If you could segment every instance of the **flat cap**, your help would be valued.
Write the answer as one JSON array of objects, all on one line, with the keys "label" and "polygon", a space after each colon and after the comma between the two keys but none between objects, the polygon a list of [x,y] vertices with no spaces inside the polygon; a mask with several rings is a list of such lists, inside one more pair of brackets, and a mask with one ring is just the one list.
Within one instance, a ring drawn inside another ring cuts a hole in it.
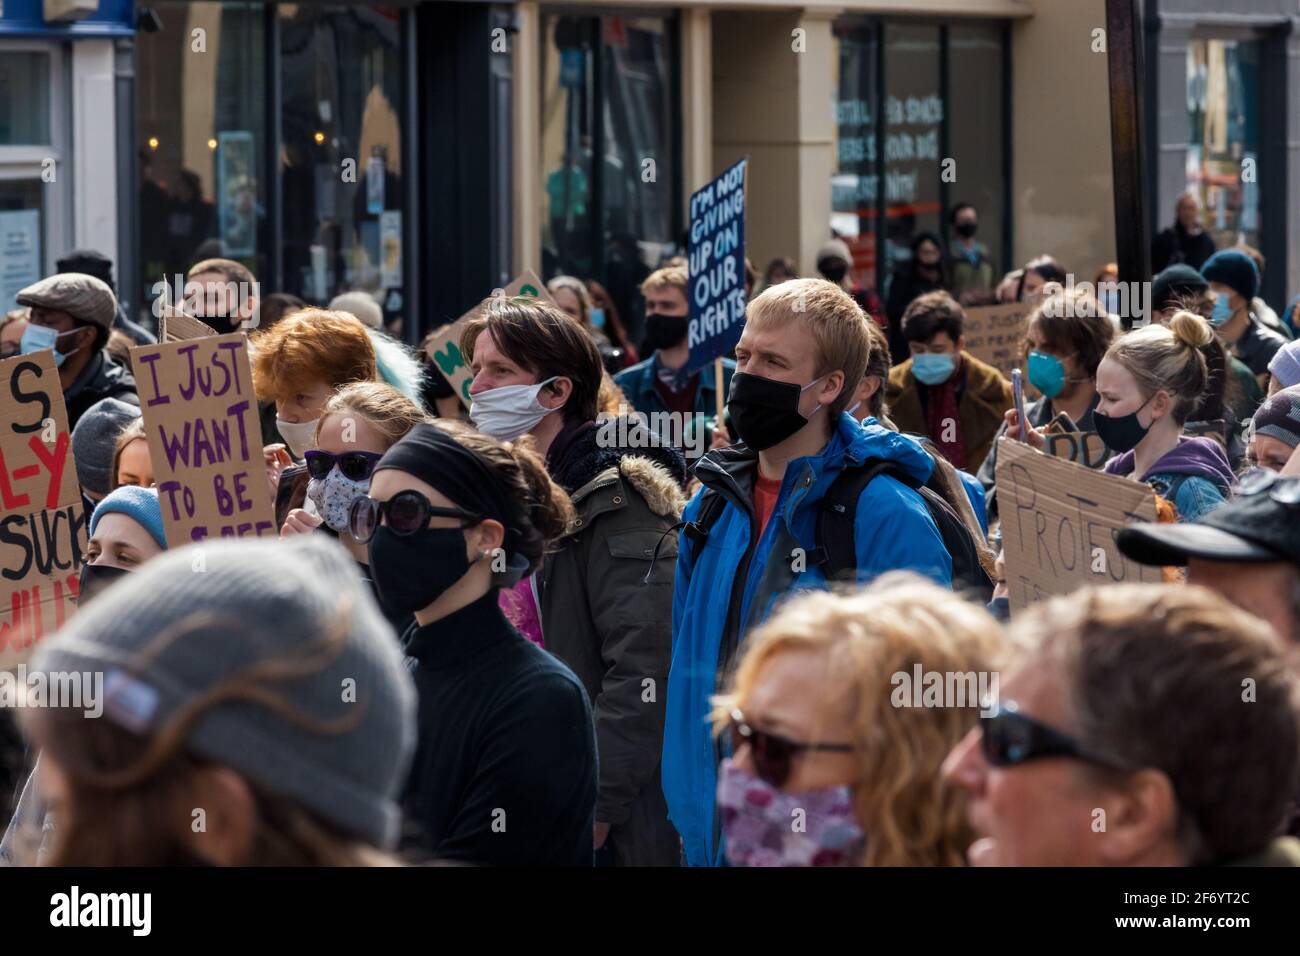
[{"label": "flat cap", "polygon": [[15,296],[18,305],[35,306],[65,312],[77,320],[111,329],[117,310],[117,300],[111,288],[99,278],[82,273],[61,273],[50,276],[24,288]]}]

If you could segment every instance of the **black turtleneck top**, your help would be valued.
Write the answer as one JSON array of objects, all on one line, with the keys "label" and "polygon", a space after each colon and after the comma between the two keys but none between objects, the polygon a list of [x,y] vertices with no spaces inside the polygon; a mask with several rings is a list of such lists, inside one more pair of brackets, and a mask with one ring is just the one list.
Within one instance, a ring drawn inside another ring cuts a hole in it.
[{"label": "black turtleneck top", "polygon": [[418,693],[418,740],[405,800],[409,846],[442,859],[494,865],[591,865],[597,778],[596,745],[589,701],[581,683],[564,664],[520,635],[505,619],[495,591],[431,625],[409,629],[404,639]]}]

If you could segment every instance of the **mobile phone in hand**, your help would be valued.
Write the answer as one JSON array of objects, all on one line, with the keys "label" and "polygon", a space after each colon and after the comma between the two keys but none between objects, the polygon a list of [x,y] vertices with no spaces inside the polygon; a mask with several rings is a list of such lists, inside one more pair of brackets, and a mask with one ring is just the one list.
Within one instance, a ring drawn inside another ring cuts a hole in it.
[{"label": "mobile phone in hand", "polygon": [[1024,404],[1024,394],[1021,368],[1014,368],[1012,372],[1012,379],[1014,406],[1017,413],[1017,433],[1015,437],[1022,442],[1026,440],[1026,424]]}]

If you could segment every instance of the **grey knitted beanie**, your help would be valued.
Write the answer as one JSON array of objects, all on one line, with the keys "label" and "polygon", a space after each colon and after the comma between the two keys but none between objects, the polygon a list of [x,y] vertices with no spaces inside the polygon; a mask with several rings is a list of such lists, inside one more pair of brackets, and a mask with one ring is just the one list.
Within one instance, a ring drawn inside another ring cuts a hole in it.
[{"label": "grey knitted beanie", "polygon": [[83,414],[72,431],[71,441],[78,481],[82,489],[102,496],[109,492],[113,479],[111,471],[117,438],[125,426],[141,415],[141,409],[110,396],[94,404]]},{"label": "grey knitted beanie", "polygon": [[[274,661],[302,664],[287,677],[261,677],[257,684],[306,721],[304,725],[261,703],[233,696],[210,705],[188,729],[187,751],[232,768],[266,792],[294,800],[334,827],[384,849],[393,847],[399,834],[401,815],[396,799],[404,784],[415,741],[415,691],[394,635],[345,551],[322,535],[279,540],[230,540],[199,543],[163,554],[113,585],[53,637],[40,644],[28,671],[103,672],[103,718],[144,736],[156,733],[182,708],[215,687]],[[338,643],[323,653],[321,642],[332,636]]]}]

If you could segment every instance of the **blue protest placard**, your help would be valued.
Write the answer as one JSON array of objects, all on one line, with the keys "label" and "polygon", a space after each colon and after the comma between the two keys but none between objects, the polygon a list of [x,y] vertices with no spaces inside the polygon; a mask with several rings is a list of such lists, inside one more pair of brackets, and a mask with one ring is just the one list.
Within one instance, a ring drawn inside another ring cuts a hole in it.
[{"label": "blue protest placard", "polygon": [[745,215],[746,157],[692,195],[690,203],[690,228],[688,249],[689,291],[689,358],[682,372],[687,374],[732,351],[739,339],[745,318]]}]

